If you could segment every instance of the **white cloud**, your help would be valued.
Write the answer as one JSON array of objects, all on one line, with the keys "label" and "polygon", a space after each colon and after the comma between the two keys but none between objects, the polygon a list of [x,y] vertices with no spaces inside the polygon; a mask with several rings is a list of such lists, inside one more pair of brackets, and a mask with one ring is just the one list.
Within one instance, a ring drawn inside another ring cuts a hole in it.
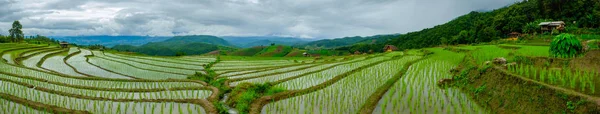
[{"label": "white cloud", "polygon": [[201,34],[224,36],[243,36],[247,35],[256,36],[263,35],[303,37],[308,38],[331,38],[349,36],[359,36],[396,33],[404,33],[419,30],[443,23],[474,10],[488,10],[505,6],[520,0],[180,0],[176,1],[160,0],[134,0],[128,1],[114,0],[0,0],[0,26],[0,34],[6,34],[12,20],[20,20],[25,27],[24,32],[29,35],[39,34],[44,35],[154,35],[162,36]]}]

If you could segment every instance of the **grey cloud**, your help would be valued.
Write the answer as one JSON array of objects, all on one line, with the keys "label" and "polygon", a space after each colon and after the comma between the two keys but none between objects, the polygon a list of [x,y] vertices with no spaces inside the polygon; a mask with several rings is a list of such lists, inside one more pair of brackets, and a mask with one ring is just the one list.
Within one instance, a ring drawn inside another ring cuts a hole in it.
[{"label": "grey cloud", "polygon": [[[362,36],[379,34],[404,33],[419,30],[441,24],[474,10],[489,10],[502,7],[520,0],[180,0],[176,1],[160,0],[133,0],[129,1],[119,0],[34,0],[12,1],[5,0],[0,2],[9,4],[10,9],[0,11],[0,25],[5,24],[12,20],[18,19],[23,21],[25,27],[31,27],[27,33],[35,33],[49,35],[165,35],[181,35],[196,34],[221,35],[273,35],[324,38],[331,38],[349,36]],[[82,19],[56,19],[56,13],[70,12],[85,12],[81,15],[77,14],[69,15],[69,17],[91,17]],[[121,10],[110,13],[86,13],[92,11],[109,11],[110,8]],[[27,6],[28,3],[41,5]],[[0,26],[2,30],[8,27]],[[1,8],[7,5],[0,5]]]}]

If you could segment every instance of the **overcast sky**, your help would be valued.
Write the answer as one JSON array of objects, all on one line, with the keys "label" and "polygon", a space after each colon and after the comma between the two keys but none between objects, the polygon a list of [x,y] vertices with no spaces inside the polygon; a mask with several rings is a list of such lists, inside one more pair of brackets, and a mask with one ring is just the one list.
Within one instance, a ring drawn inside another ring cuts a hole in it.
[{"label": "overcast sky", "polygon": [[26,35],[66,36],[79,35],[140,35],[163,36],[205,34],[203,35],[231,36],[287,36],[309,38],[332,38],[348,36],[367,36],[379,34],[405,33],[435,26],[446,22],[471,11],[491,10],[512,4],[519,0],[0,0],[0,34],[7,35],[13,20],[19,20],[22,24]]}]

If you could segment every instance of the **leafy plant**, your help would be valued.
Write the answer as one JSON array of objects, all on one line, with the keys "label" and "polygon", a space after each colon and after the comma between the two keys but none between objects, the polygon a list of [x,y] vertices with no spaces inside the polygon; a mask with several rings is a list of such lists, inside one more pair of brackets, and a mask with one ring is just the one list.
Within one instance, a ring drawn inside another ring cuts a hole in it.
[{"label": "leafy plant", "polygon": [[550,50],[551,56],[554,57],[567,58],[574,57],[580,55],[581,55],[582,49],[582,45],[580,41],[573,35],[571,34],[564,33],[555,37],[551,43]]}]

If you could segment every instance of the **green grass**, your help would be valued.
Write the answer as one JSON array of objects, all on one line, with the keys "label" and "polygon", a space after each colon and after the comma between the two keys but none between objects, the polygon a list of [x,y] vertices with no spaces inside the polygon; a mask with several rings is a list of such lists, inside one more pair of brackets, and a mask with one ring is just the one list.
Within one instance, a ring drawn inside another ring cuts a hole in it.
[{"label": "green grass", "polygon": [[546,57],[550,56],[549,49],[549,47],[547,46],[520,46],[521,48],[517,50],[516,51],[516,55],[528,56],[535,57]]},{"label": "green grass", "polygon": [[476,63],[481,65],[482,64],[486,61],[491,61],[495,58],[499,57],[503,57],[510,60],[507,61],[511,61],[509,55],[510,51],[505,49],[500,48],[494,45],[486,45],[481,47],[475,51],[472,52],[472,55],[476,61]]},{"label": "green grass", "polygon": [[550,84],[555,85],[566,88],[568,88],[590,94],[595,94],[597,90],[596,89],[596,83],[598,83],[598,79],[596,77],[597,73],[594,71],[583,71],[575,69],[566,68],[560,69],[554,69],[542,67],[537,67],[530,65],[516,65],[508,68],[509,71],[524,77]]},{"label": "green grass", "polygon": [[479,47],[479,46],[458,46],[453,48],[468,50],[472,50],[470,51],[475,50]]},{"label": "green grass", "polygon": [[306,57],[264,57],[246,56],[220,56],[222,60],[228,61],[227,60],[243,61],[260,60],[310,60],[314,58]]},{"label": "green grass", "polygon": [[581,34],[579,37],[582,39],[588,40],[593,39],[600,39],[600,35],[592,34]]},{"label": "green grass", "polygon": [[278,45],[273,45],[275,46],[270,46],[255,54],[255,56],[273,57],[283,57],[292,51],[292,48],[290,46]]}]

